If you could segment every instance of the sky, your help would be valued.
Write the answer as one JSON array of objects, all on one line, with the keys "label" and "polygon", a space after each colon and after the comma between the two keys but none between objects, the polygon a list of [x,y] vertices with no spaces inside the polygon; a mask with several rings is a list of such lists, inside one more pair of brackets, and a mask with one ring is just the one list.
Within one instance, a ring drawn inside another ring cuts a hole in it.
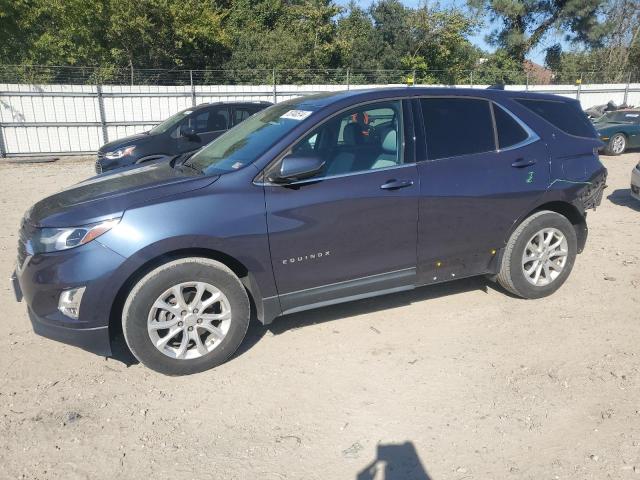
[{"label": "sky", "polygon": [[[480,48],[489,52],[493,52],[496,48],[486,43],[485,38],[491,31],[491,26],[487,18],[485,25],[474,35],[470,37],[470,41]],[[438,1],[432,0],[428,4],[438,4],[442,7],[458,7],[462,9],[466,9],[466,0],[442,0]],[[532,52],[528,55],[529,59],[539,64],[543,65],[545,56],[544,47]],[[415,8],[420,4],[424,4],[425,0],[400,0],[405,6]],[[374,0],[355,0],[359,5],[364,8],[368,7]],[[350,0],[337,0],[336,3],[343,6],[347,6]],[[554,38],[554,42],[559,40]]]}]

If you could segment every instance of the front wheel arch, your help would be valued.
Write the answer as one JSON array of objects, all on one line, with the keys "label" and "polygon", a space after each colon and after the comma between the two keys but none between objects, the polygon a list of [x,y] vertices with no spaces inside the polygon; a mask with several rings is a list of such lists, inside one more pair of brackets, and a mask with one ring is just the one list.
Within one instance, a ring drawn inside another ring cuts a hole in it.
[{"label": "front wheel arch", "polygon": [[122,332],[121,318],[125,302],[130,292],[140,279],[161,265],[174,260],[192,257],[199,257],[217,261],[229,268],[240,280],[244,285],[259,320],[263,322],[266,316],[263,307],[263,298],[257,283],[253,280],[252,275],[242,263],[233,257],[220,251],[203,248],[189,248],[165,252],[150,259],[128,276],[119,289],[112,303],[109,316],[109,332],[111,341]]},{"label": "front wheel arch", "polygon": [[[619,131],[612,134],[606,144],[605,149],[605,154],[612,156],[616,156],[622,154],[626,152],[628,147],[629,139],[628,135],[624,132]],[[625,147],[622,152],[616,153],[611,150],[611,142],[615,137],[619,135],[623,137],[625,141]]]}]

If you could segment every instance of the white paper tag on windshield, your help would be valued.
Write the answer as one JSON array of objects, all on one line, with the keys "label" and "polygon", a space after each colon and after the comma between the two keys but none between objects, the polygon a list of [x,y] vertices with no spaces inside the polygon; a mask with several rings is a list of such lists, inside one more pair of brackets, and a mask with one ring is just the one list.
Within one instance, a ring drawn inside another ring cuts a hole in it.
[{"label": "white paper tag on windshield", "polygon": [[627,114],[624,116],[632,118],[636,118],[640,116],[640,114]]},{"label": "white paper tag on windshield", "polygon": [[297,110],[290,110],[284,114],[279,118],[284,119],[290,119],[298,121],[304,120],[306,118],[312,113],[311,111]]}]

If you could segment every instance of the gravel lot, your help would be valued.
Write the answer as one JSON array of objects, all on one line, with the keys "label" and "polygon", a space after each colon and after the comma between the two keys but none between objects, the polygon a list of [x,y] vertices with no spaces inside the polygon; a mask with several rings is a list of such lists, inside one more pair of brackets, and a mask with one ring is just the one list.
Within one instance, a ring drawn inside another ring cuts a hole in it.
[{"label": "gravel lot", "polygon": [[[254,324],[241,350],[231,361],[215,370],[184,378],[166,378],[135,363],[98,357],[33,335],[23,304],[16,303],[6,281],[0,290],[5,313],[0,338],[0,478],[55,479],[148,478],[159,479],[491,479],[640,478],[640,204],[629,197],[630,170],[640,159],[640,153],[603,158],[610,175],[602,206],[589,216],[590,238],[567,283],[553,297],[529,302],[511,297],[482,277],[283,317],[267,328]],[[0,230],[0,265],[5,279],[14,267],[19,220],[34,201],[92,174],[91,160],[74,159],[39,165],[0,164],[0,200],[5,219]]]}]

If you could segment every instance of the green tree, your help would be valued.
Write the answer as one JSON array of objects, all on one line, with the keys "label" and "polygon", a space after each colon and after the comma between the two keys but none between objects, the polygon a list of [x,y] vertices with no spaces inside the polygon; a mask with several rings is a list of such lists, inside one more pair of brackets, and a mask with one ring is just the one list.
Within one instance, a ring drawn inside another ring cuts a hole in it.
[{"label": "green tree", "polygon": [[606,32],[606,22],[602,16],[606,0],[468,0],[469,4],[480,12],[485,12],[493,24],[497,25],[486,40],[502,49],[515,60],[521,63],[532,49],[539,47],[549,32],[562,32],[566,41],[593,46],[599,44]]}]

